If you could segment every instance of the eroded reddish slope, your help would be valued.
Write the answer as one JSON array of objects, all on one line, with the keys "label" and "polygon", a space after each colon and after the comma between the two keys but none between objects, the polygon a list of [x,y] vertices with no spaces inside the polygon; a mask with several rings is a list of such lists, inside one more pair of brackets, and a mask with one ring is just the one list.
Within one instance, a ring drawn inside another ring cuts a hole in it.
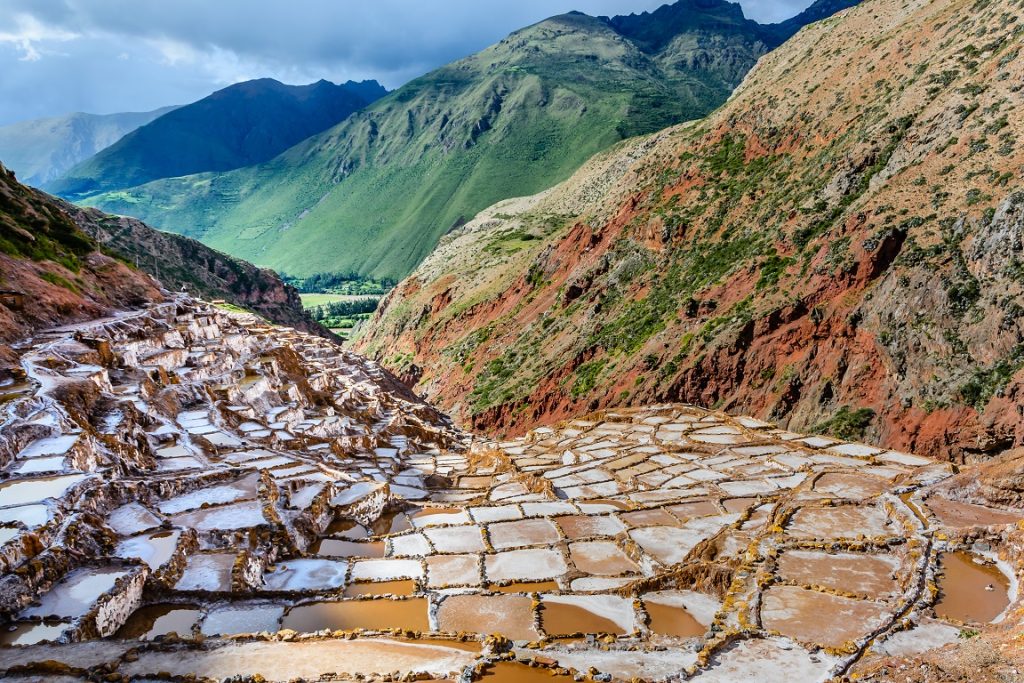
[{"label": "eroded reddish slope", "polygon": [[1021,9],[1011,2],[874,0],[811,27],[761,61],[727,105],[704,121],[627,144],[595,160],[568,182],[546,195],[494,207],[444,243],[387,301],[359,346],[419,383],[417,388],[477,428],[514,433],[588,409],[671,400],[714,406],[932,454],[960,458],[1022,443],[1019,369],[1023,366],[1024,197],[1021,182]]}]

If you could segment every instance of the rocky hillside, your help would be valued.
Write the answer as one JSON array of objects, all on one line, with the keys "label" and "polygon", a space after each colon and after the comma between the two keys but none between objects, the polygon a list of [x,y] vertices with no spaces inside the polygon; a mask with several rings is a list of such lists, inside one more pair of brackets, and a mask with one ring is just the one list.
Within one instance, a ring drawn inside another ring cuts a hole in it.
[{"label": "rocky hillside", "polygon": [[290,86],[268,78],[234,84],[196,102],[177,109],[130,133],[114,144],[70,169],[58,179],[43,186],[47,191],[75,200],[100,192],[119,190],[159,179],[209,171],[225,171],[266,161],[293,145],[342,121],[354,112],[386,94],[386,90],[376,82],[336,84],[323,80],[305,86]]},{"label": "rocky hillside", "polygon": [[139,305],[163,299],[157,284],[145,274],[98,250],[96,245],[50,197],[20,184],[12,173],[0,165],[0,312],[0,361],[9,361],[11,351],[6,345],[44,327],[101,316],[116,308]]},{"label": "rocky hillside", "polygon": [[22,182],[32,186],[39,186],[55,179],[78,163],[116,142],[126,134],[173,110],[176,107],[166,107],[149,112],[100,115],[77,113],[20,122],[0,127],[0,157],[10,169],[17,173]]},{"label": "rocky hillside", "polygon": [[270,321],[318,334],[327,333],[304,309],[297,289],[284,283],[275,271],[261,268],[208,247],[193,239],[156,230],[135,219],[108,215],[95,209],[84,209],[61,201],[64,209],[71,215],[78,226],[101,246],[153,276],[170,291],[184,290],[206,300],[221,299],[258,313]]},{"label": "rocky hillside", "polygon": [[400,278],[408,274],[435,246],[439,238],[497,200],[542,190],[566,178],[593,154],[621,140],[704,115],[721,105],[757,59],[795,28],[765,27],[744,18],[739,5],[719,0],[682,0],[657,13],[607,19],[571,12],[517,31],[489,48],[418,78],[328,131],[307,140],[269,162],[228,173],[175,178],[91,197],[86,202],[109,212],[132,215],[161,228],[189,235],[237,256],[299,276],[322,272],[355,272],[374,277]]},{"label": "rocky hillside", "polygon": [[360,346],[418,383],[417,388],[477,427],[516,433],[582,410],[673,399],[751,413],[788,424],[952,458],[989,454],[1021,443],[1024,352],[1024,224],[1022,78],[1020,7],[1009,0],[873,0],[811,26],[761,61],[726,105],[704,121],[628,143],[593,162],[551,193],[491,209],[454,235],[386,301]]},{"label": "rocky hillside", "polygon": [[[209,299],[222,299],[257,312],[271,320],[322,334],[327,333],[303,311],[297,292],[274,273],[219,253],[191,239],[156,231],[135,220],[109,216],[94,210],[83,210],[19,183],[13,174],[0,166],[0,290],[17,294],[0,295],[0,344],[10,343],[39,329],[103,315],[111,311],[162,300],[161,285],[176,291],[184,285],[192,294]],[[0,358],[4,357],[6,347],[0,346]]]}]

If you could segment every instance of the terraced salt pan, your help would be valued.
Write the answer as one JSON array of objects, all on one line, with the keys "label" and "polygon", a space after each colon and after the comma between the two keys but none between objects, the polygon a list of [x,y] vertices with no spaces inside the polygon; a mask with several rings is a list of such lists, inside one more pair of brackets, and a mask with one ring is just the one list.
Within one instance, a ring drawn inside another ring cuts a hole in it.
[{"label": "terraced salt pan", "polygon": [[135,611],[114,636],[121,639],[142,640],[151,640],[159,636],[165,636],[171,633],[175,633],[182,637],[190,637],[194,628],[203,614],[202,610],[193,605],[159,604],[143,607]]},{"label": "terraced salt pan", "polygon": [[128,503],[113,510],[107,517],[107,525],[120,535],[128,537],[161,525],[161,519],[146,508],[137,503]]},{"label": "terraced salt pan", "polygon": [[322,672],[330,671],[340,675],[397,670],[443,676],[459,672],[473,661],[475,656],[472,652],[431,644],[382,640],[357,639],[348,641],[251,642],[217,644],[205,651],[163,652],[143,652],[137,661],[122,666],[121,671],[130,676],[144,676],[164,672],[181,676],[198,671],[211,678],[220,679],[237,675],[250,676],[258,674],[271,681],[285,681],[297,678],[317,680]]},{"label": "terraced salt pan", "polygon": [[412,579],[423,578],[423,568],[421,562],[414,560],[383,559],[381,560],[361,560],[354,563],[352,569],[352,580],[373,581],[382,581],[400,579]]},{"label": "terraced salt pan", "polygon": [[255,497],[259,483],[259,474],[251,474],[232,483],[202,488],[158,503],[157,508],[163,514],[170,515],[200,507],[204,505],[214,505],[234,502],[242,499]]},{"label": "terraced salt pan", "polygon": [[541,599],[541,617],[542,627],[548,635],[570,635],[576,633],[630,633],[637,628],[632,598],[626,598],[610,595],[543,595]]},{"label": "terraced salt pan", "polygon": [[785,550],[777,560],[778,573],[782,578],[802,584],[814,583],[838,590],[855,593],[874,598],[890,596],[898,592],[899,586],[894,577],[900,566],[899,560],[891,555],[875,555],[859,553],[830,553],[817,551]]},{"label": "terraced salt pan", "polygon": [[428,587],[435,588],[442,588],[452,586],[479,586],[481,582],[480,560],[478,555],[447,555],[430,557],[426,559]]},{"label": "terraced salt pan", "polygon": [[871,536],[883,536],[892,535],[895,531],[888,525],[885,511],[876,506],[861,507],[846,505],[836,507],[818,508],[808,507],[798,510],[787,526],[787,534],[801,538],[855,538],[860,535]]},{"label": "terraced salt pan", "polygon": [[639,566],[624,553],[614,541],[581,541],[572,543],[569,547],[570,557],[577,570],[594,575],[607,575],[611,576],[640,571]]},{"label": "terraced salt pan", "polygon": [[731,645],[713,657],[709,666],[701,670],[691,679],[705,683],[763,683],[765,671],[785,672],[785,680],[797,683],[822,683],[830,678],[829,673],[836,659],[820,652],[812,654],[796,643],[784,638],[771,637],[745,639]]},{"label": "terraced salt pan", "polygon": [[42,595],[38,605],[30,606],[22,612],[21,617],[45,617],[54,616],[64,618],[77,618],[87,613],[99,596],[113,588],[116,580],[128,574],[129,570],[113,567],[76,569],[65,577],[50,590]]},{"label": "terraced salt pan", "polygon": [[64,622],[47,623],[43,622],[21,622],[0,631],[0,646],[27,646],[56,640],[69,628],[69,624]]},{"label": "terraced salt pan", "polygon": [[276,605],[252,605],[248,606],[233,606],[211,609],[202,622],[201,632],[206,636],[225,635],[266,632],[274,632],[278,630],[284,613],[284,607]]},{"label": "terraced salt pan", "polygon": [[303,633],[311,633],[323,630],[351,630],[359,628],[370,630],[400,629],[421,632],[429,630],[428,613],[428,601],[422,597],[397,600],[359,600],[314,602],[291,607],[284,617],[281,627]]},{"label": "terraced salt pan", "polygon": [[59,436],[46,438],[35,441],[30,444],[17,454],[17,459],[23,459],[36,458],[46,456],[64,456],[78,440],[80,434],[69,434]]},{"label": "terraced salt pan", "polygon": [[457,633],[462,631],[482,633],[500,633],[513,640],[520,641],[538,640],[540,636],[534,625],[533,601],[530,596],[507,595],[454,595],[444,599],[437,611],[437,626],[440,631]]},{"label": "terraced salt pan", "polygon": [[50,519],[51,515],[50,510],[46,505],[40,504],[33,504],[14,507],[0,508],[0,523],[6,523],[21,522],[31,529],[46,524]]},{"label": "terraced salt pan", "polygon": [[558,529],[549,519],[528,519],[519,521],[492,523],[488,528],[491,545],[496,549],[501,549],[524,546],[541,545],[547,545],[557,542],[560,538]]},{"label": "terraced salt pan", "polygon": [[10,472],[20,475],[58,472],[65,469],[65,456],[45,456],[25,460],[16,465]]},{"label": "terraced salt pan", "polygon": [[704,593],[690,590],[663,590],[643,594],[643,600],[646,606],[652,603],[686,610],[696,621],[705,626],[711,624],[722,605],[721,601]]},{"label": "terraced salt pan", "polygon": [[934,620],[925,620],[909,630],[898,631],[886,637],[883,641],[872,646],[872,652],[884,656],[911,656],[933,648],[938,648],[957,641],[960,636],[961,628],[950,624]]},{"label": "terraced salt pan", "polygon": [[425,529],[424,534],[430,541],[438,552],[453,553],[464,553],[481,552],[485,550],[482,537],[482,531],[480,527],[472,525],[445,528],[429,527]]},{"label": "terraced salt pan", "polygon": [[40,477],[28,479],[21,479],[0,483],[0,507],[14,506],[40,502],[48,498],[60,498],[72,487],[86,479],[88,475],[80,474],[69,474],[60,476]]},{"label": "terraced salt pan", "polygon": [[499,552],[485,557],[485,571],[488,579],[493,582],[520,580],[532,581],[556,578],[564,574],[568,568],[564,558],[559,552],[549,549],[523,549]]},{"label": "terraced salt pan", "polygon": [[175,585],[176,590],[189,591],[193,590],[214,592],[231,590],[232,584],[232,571],[237,557],[232,553],[200,553],[189,556],[183,574]]},{"label": "terraced salt pan", "polygon": [[338,588],[344,585],[348,563],[344,561],[308,558],[281,561],[273,571],[264,572],[264,589],[274,591],[300,591],[323,590]]},{"label": "terraced salt pan", "polygon": [[261,501],[256,500],[219,507],[203,509],[179,514],[172,517],[172,521],[176,526],[187,527],[192,527],[200,531],[219,531],[243,529],[260,526],[266,523],[263,513]]},{"label": "terraced salt pan", "polygon": [[687,522],[683,528],[669,527],[650,527],[631,530],[629,534],[631,538],[653,557],[664,564],[675,564],[684,560],[688,553],[699,543],[717,533],[726,526],[737,520],[739,515],[731,514],[713,517],[699,518]]},{"label": "terraced salt pan", "polygon": [[622,649],[614,649],[606,651],[590,648],[579,650],[564,648],[547,648],[542,650],[517,649],[516,654],[524,658],[535,657],[555,661],[559,667],[576,669],[578,671],[588,671],[592,668],[603,674],[609,674],[617,680],[649,680],[653,681],[670,680],[698,660],[696,652],[689,649],[670,649],[646,651],[634,651]]},{"label": "terraced salt pan", "polygon": [[181,535],[181,531],[163,531],[157,533],[129,538],[121,541],[113,553],[118,557],[142,559],[151,569],[155,570],[163,566],[173,555]]},{"label": "terraced salt pan", "polygon": [[766,628],[780,632],[799,641],[834,647],[841,646],[878,627],[893,609],[883,604],[865,600],[858,600],[792,586],[773,586],[764,592],[762,599],[761,618]]}]

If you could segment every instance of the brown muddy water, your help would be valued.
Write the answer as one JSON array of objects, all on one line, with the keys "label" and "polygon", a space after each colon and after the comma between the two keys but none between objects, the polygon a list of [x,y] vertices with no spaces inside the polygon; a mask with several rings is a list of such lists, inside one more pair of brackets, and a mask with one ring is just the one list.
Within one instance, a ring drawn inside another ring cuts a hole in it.
[{"label": "brown muddy water", "polygon": [[348,519],[336,519],[329,524],[324,535],[337,537],[349,540],[358,540],[366,538],[369,534],[368,530],[363,526],[354,520]]},{"label": "brown muddy water", "polygon": [[356,600],[340,602],[317,602],[293,607],[284,617],[282,628],[304,633],[316,632],[324,629],[337,630],[349,630],[360,628],[368,630],[405,629],[417,631],[429,631],[427,611],[428,607],[426,598],[414,598],[405,600]]},{"label": "brown muddy water", "polygon": [[517,662],[498,662],[487,667],[481,676],[472,679],[488,683],[554,683],[575,681],[574,677],[567,675],[555,675],[552,670],[538,667],[533,667]]},{"label": "brown muddy water", "polygon": [[354,583],[348,585],[344,592],[344,597],[356,597],[366,595],[381,595],[410,596],[416,592],[417,587],[415,581],[411,580],[395,580],[391,581]]},{"label": "brown muddy water", "polygon": [[40,623],[19,623],[9,630],[5,628],[0,630],[0,645],[11,646],[32,645],[47,641],[54,641],[69,627],[70,623],[56,622],[49,623],[44,622]]},{"label": "brown muddy water", "polygon": [[191,637],[193,627],[202,615],[202,611],[195,605],[157,604],[140,608],[133,613],[115,635],[116,638],[128,640],[132,639],[149,640],[162,635],[166,635],[173,632],[184,638]]},{"label": "brown muddy water", "polygon": [[689,612],[682,608],[645,601],[644,606],[650,618],[649,627],[650,631],[656,634],[684,638],[702,636],[707,631],[707,627],[699,623]]},{"label": "brown muddy water", "polygon": [[375,536],[381,536],[400,533],[412,528],[412,524],[407,515],[397,509],[392,511],[387,511],[371,524],[369,528],[370,533]]},{"label": "brown muddy water", "polygon": [[336,557],[382,558],[386,555],[385,542],[361,542],[324,538],[314,544],[310,550],[314,554],[323,556]]},{"label": "brown muddy water", "polygon": [[557,603],[545,602],[541,611],[541,623],[545,633],[551,636],[564,636],[579,633],[605,633],[619,635],[624,635],[625,631],[616,623],[576,605]]},{"label": "brown muddy water", "polygon": [[490,584],[487,589],[492,592],[503,593],[521,593],[544,592],[556,592],[560,590],[559,585],[554,581],[539,581],[535,582],[515,582],[505,585]]},{"label": "brown muddy water", "polygon": [[934,608],[937,616],[972,623],[988,623],[1001,614],[1009,604],[1009,580],[996,566],[989,564],[979,564],[973,561],[973,555],[966,552],[943,553],[939,559],[939,569],[942,573],[938,580],[940,597]]}]

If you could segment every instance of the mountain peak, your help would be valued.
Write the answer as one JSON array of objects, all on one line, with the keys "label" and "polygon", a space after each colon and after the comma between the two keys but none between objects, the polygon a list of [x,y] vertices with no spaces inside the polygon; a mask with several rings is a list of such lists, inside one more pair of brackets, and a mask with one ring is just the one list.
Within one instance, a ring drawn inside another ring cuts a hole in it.
[{"label": "mountain peak", "polygon": [[726,0],[678,0],[674,3],[663,5],[652,12],[603,18],[615,31],[637,43],[647,51],[658,51],[679,34],[695,31],[709,31],[755,35],[760,26],[757,22],[746,18],[740,5]]}]

